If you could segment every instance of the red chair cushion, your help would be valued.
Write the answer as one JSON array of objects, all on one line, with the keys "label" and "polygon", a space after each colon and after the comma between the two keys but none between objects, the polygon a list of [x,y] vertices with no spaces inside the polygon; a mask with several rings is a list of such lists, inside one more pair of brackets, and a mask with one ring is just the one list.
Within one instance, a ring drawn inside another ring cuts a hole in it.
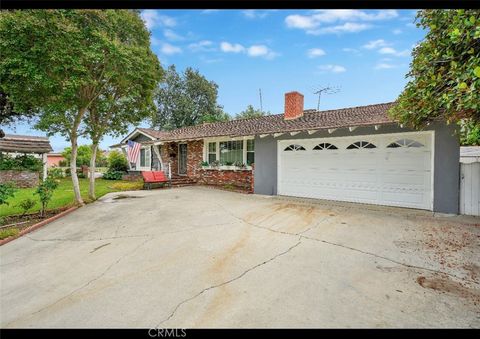
[{"label": "red chair cushion", "polygon": [[141,171],[144,182],[149,183],[160,182],[164,182],[168,181],[165,175],[162,171]]}]

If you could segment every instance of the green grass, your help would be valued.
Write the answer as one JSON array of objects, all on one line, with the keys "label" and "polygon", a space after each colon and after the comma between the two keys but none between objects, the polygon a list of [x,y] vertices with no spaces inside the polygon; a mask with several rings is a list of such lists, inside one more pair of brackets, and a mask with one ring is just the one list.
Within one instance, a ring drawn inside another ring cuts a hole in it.
[{"label": "green grass", "polygon": [[0,240],[7,238],[11,236],[16,236],[19,232],[20,231],[16,228],[9,228],[11,229],[0,230]]},{"label": "green grass", "polygon": [[[21,201],[27,198],[30,198],[36,201],[35,206],[27,212],[31,213],[40,211],[39,195],[34,194],[36,188],[17,189],[14,197],[6,201],[10,204],[8,205],[0,205],[0,217],[23,213],[22,209],[18,206]],[[74,204],[74,193],[71,178],[62,178],[57,189],[56,189],[48,206],[48,209],[53,209],[71,206]],[[95,189],[96,197],[99,198],[104,195],[111,192],[133,190],[141,189],[144,183],[140,182],[106,180],[98,178],[96,181]],[[88,188],[89,184],[88,179],[83,179],[79,178],[81,192],[83,199],[88,203]]]}]

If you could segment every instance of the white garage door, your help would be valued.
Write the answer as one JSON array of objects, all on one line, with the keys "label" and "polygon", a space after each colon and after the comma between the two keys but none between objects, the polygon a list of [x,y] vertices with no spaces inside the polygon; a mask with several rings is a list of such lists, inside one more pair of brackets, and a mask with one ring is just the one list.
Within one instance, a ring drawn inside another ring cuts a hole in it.
[{"label": "white garage door", "polygon": [[411,132],[403,133],[334,138],[285,140],[278,141],[278,194],[283,195],[384,205],[399,206],[432,210],[433,206],[432,192],[433,174],[432,162],[433,156],[433,132]]}]

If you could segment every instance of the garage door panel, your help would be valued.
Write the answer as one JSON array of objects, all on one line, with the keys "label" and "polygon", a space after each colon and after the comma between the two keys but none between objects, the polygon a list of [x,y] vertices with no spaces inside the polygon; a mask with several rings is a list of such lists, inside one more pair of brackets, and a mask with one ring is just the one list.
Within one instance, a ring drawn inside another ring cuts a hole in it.
[{"label": "garage door panel", "polygon": [[[357,138],[333,138],[312,140],[300,140],[295,143],[303,145],[306,150],[298,151],[282,152],[287,145],[279,143],[279,164],[278,193],[284,195],[388,205],[431,209],[432,195],[431,185],[432,179],[432,152],[430,146],[431,134],[408,135],[366,136]],[[402,138],[409,138],[422,143],[423,147],[408,147],[386,148],[394,140],[402,140]],[[361,139],[374,144],[377,148],[365,149],[346,149],[349,145]],[[312,150],[319,142],[328,142],[336,146],[339,150]]]}]

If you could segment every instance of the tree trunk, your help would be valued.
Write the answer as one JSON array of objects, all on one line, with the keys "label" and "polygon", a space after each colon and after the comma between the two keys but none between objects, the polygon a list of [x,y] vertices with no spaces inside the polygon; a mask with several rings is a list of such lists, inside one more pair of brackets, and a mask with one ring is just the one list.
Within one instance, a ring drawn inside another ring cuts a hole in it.
[{"label": "tree trunk", "polygon": [[96,200],[95,191],[95,180],[96,162],[96,158],[98,147],[98,140],[94,140],[93,139],[91,148],[92,152],[89,171],[90,175],[89,182],[89,198],[93,200]]},{"label": "tree trunk", "polygon": [[77,156],[77,151],[78,147],[77,142],[77,134],[76,129],[71,135],[71,144],[72,148],[71,157],[70,170],[71,168],[71,175],[75,197],[75,199],[76,203],[80,205],[84,205],[83,199],[82,199],[80,191],[79,182],[77,174],[77,168],[76,164]]}]

